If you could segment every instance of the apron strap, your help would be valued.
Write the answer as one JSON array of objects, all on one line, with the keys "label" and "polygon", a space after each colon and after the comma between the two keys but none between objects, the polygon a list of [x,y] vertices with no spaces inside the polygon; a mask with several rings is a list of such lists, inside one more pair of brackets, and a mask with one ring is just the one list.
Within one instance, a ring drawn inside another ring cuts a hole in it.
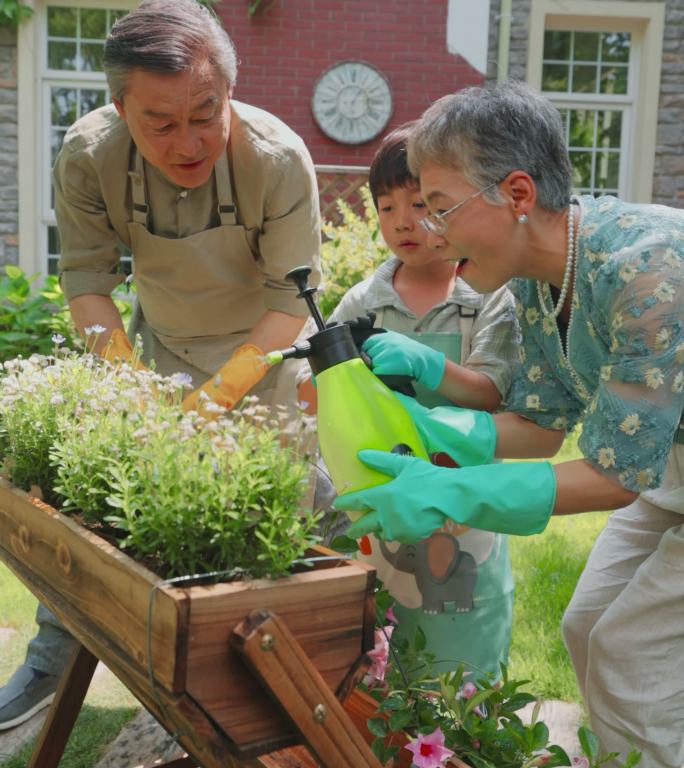
[{"label": "apron strap", "polygon": [[227,152],[223,152],[216,163],[214,168],[216,181],[216,186],[218,202],[218,212],[222,226],[228,225],[232,226],[237,224],[236,211],[236,207],[233,198],[227,154]]},{"label": "apron strap", "polygon": [[133,207],[133,222],[147,226],[147,221],[149,208],[147,203],[144,176],[143,159],[141,154],[135,146],[134,152],[135,154],[134,164],[135,170],[128,173],[131,183],[131,192]]}]

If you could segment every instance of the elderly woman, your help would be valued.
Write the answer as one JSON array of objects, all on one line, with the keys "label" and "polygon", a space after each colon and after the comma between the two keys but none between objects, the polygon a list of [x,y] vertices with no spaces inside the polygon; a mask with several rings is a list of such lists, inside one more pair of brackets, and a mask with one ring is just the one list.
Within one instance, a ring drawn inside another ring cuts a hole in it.
[{"label": "elderly woman", "polygon": [[[571,172],[560,115],[552,105],[525,85],[509,83],[492,88],[473,88],[442,98],[424,113],[409,143],[409,159],[431,213],[423,221],[434,246],[459,263],[459,275],[477,291],[490,292],[511,281],[522,331],[521,362],[504,412],[494,416],[451,408],[424,409],[406,399],[430,452],[447,451],[462,467],[456,470],[435,466],[413,457],[363,450],[359,458],[393,478],[386,484],[338,497],[337,508],[370,510],[349,531],[357,536],[369,533],[406,541],[426,538],[448,518],[482,529],[523,534],[542,532],[550,516],[616,508],[598,539],[564,618],[563,629],[593,726],[606,750],[625,752],[634,745],[643,752],[643,768],[680,768],[684,762],[684,442],[680,424],[684,402],[684,214],[666,207],[628,204],[611,197],[571,197]],[[372,337],[366,345],[377,373],[411,374],[417,380],[439,382],[445,363],[439,354],[389,333]],[[552,465],[542,460],[480,466],[489,456],[517,459],[553,456],[565,435],[582,419],[581,459]]]}]

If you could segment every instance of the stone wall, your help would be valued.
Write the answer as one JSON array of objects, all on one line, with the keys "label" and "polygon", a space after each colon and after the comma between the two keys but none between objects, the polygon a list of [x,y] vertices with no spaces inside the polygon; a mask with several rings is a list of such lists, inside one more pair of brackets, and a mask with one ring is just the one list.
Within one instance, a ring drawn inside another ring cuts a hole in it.
[{"label": "stone wall", "polygon": [[18,263],[18,173],[17,150],[17,121],[16,32],[6,27],[0,27],[0,265],[8,263]]},{"label": "stone wall", "polygon": [[[657,140],[652,197],[653,202],[680,208],[684,207],[684,0],[667,0],[658,117]],[[511,32],[509,74],[510,79],[526,80],[530,0],[513,0]],[[496,34],[490,32],[488,80],[495,79],[501,0],[492,0],[490,26]],[[659,0],[645,0],[650,3]]]}]

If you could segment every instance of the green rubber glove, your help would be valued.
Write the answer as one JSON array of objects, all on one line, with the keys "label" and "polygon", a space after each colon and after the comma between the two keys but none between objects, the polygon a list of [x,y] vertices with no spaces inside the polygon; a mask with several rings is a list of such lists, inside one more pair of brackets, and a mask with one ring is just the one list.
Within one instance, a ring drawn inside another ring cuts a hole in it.
[{"label": "green rubber glove", "polygon": [[430,390],[437,390],[444,376],[446,364],[446,356],[441,352],[437,351],[398,332],[386,331],[388,332],[370,336],[363,344],[363,350],[368,353],[372,360],[372,370],[375,375],[403,375],[410,376]]},{"label": "green rubber glove", "polygon": [[395,479],[383,484],[338,496],[333,505],[338,510],[370,510],[348,529],[347,535],[355,539],[371,533],[383,539],[411,543],[425,539],[444,524],[446,517],[473,528],[520,535],[529,535],[543,531],[553,510],[556,494],[556,478],[552,465],[547,462],[521,462],[497,464],[458,469],[438,467],[418,458],[374,450],[361,450],[358,457],[362,462]]},{"label": "green rubber glove", "polygon": [[412,398],[395,392],[395,396],[399,399],[411,416],[418,430],[424,445],[429,454],[446,453],[461,467],[466,467],[491,463],[494,458],[496,443],[496,429],[494,419],[488,412],[461,408],[454,406],[441,406],[430,409],[425,407]]}]

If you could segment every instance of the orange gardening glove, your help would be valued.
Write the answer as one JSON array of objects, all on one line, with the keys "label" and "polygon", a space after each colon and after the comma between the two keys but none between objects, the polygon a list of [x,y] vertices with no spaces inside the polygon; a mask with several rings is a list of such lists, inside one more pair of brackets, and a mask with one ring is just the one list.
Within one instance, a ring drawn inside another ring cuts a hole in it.
[{"label": "orange gardening glove", "polygon": [[143,363],[138,360],[133,361],[134,351],[130,341],[125,333],[122,329],[117,328],[112,333],[110,339],[101,352],[101,357],[113,364],[124,362],[129,363],[137,370],[149,370]]},{"label": "orange gardening glove", "polygon": [[225,408],[230,409],[255,385],[264,377],[270,367],[264,359],[264,353],[259,347],[249,344],[245,344],[238,347],[231,357],[215,376],[214,376],[201,387],[195,390],[184,399],[182,403],[183,411],[197,410],[202,416],[210,416],[203,409],[206,404],[213,402]]}]

